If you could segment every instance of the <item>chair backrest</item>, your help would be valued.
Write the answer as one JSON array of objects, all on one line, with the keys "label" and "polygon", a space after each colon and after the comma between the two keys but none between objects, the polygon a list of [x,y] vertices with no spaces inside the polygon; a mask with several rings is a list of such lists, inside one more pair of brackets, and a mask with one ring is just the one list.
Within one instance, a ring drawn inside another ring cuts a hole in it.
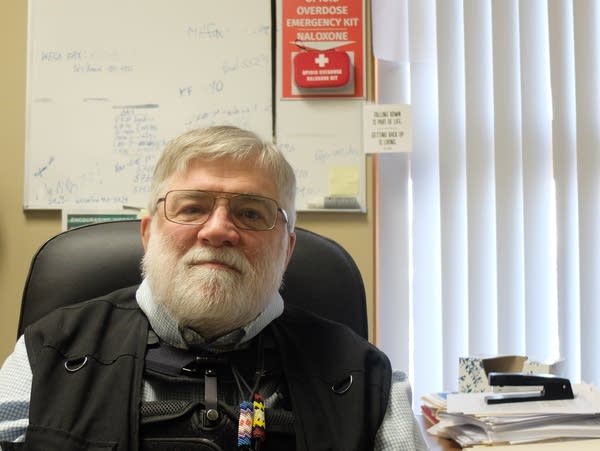
[{"label": "chair backrest", "polygon": [[[18,337],[22,334],[26,326],[58,307],[71,304],[106,294],[117,289],[137,284],[141,282],[140,263],[143,253],[139,220],[129,220],[90,224],[63,232],[48,240],[33,257],[23,293],[18,332]],[[329,319],[346,324],[367,339],[368,332],[365,291],[360,273],[353,259],[338,243],[308,230],[296,228],[297,242],[293,255],[284,277],[284,285],[281,292],[285,301],[305,308]]]}]

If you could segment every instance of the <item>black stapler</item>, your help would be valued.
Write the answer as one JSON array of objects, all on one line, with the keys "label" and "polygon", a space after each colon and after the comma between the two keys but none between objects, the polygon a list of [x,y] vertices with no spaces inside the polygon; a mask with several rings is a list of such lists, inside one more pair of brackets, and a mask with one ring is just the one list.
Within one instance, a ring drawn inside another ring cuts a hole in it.
[{"label": "black stapler", "polygon": [[523,392],[501,393],[485,396],[487,404],[549,400],[573,399],[574,397],[570,381],[568,379],[552,375],[540,374],[510,373],[505,373],[491,372],[488,376],[489,386],[542,387],[541,391],[531,392],[533,391]]}]

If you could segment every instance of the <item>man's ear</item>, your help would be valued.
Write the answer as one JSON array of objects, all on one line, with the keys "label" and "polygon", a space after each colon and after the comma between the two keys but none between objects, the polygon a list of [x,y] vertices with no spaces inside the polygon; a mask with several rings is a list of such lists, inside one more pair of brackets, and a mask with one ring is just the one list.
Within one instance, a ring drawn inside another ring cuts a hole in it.
[{"label": "man's ear", "polygon": [[290,232],[288,235],[288,244],[286,260],[286,269],[292,256],[296,241],[296,236],[295,232]]},{"label": "man's ear", "polygon": [[146,252],[148,244],[150,238],[152,218],[150,215],[146,215],[141,218],[140,228],[143,246]]}]

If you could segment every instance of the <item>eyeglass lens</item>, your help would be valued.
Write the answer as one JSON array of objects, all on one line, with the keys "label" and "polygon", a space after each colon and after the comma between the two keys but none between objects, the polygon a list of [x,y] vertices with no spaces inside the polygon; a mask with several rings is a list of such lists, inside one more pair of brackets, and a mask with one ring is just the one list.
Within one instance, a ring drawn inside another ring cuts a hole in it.
[{"label": "eyeglass lens", "polygon": [[200,191],[189,191],[182,190],[168,192],[165,197],[165,212],[167,219],[180,224],[191,224],[200,225],[205,223],[211,215],[217,198],[228,198],[230,216],[235,225],[241,228],[253,230],[268,230],[274,227],[277,218],[278,206],[274,200],[258,196],[239,194],[225,196],[215,193]]}]

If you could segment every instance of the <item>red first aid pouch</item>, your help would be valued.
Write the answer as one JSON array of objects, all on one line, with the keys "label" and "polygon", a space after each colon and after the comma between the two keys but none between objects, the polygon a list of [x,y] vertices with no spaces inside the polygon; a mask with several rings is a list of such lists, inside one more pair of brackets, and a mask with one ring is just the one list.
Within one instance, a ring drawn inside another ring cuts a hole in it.
[{"label": "red first aid pouch", "polygon": [[349,56],[346,52],[333,50],[321,51],[309,50],[297,53],[293,58],[294,68],[294,80],[297,86],[301,88],[334,88],[341,87],[347,84],[350,79],[351,64]]}]

